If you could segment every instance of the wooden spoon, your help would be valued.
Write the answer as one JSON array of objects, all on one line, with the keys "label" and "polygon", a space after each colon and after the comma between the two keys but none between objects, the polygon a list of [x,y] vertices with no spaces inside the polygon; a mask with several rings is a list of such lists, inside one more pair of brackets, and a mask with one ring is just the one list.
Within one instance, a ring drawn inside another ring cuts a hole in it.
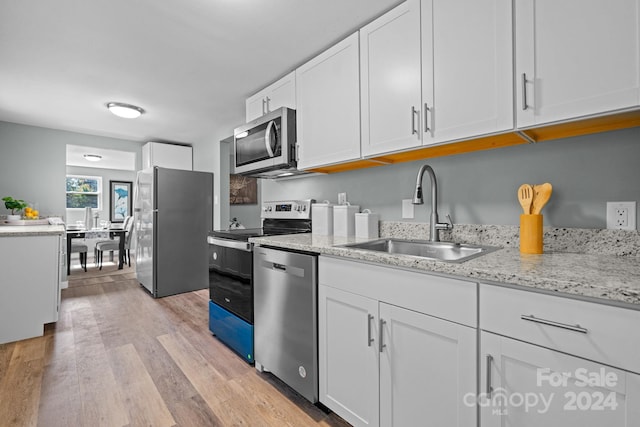
[{"label": "wooden spoon", "polygon": [[522,207],[525,214],[531,214],[531,208],[534,198],[534,192],[532,186],[528,184],[522,184],[518,190],[518,199]]},{"label": "wooden spoon", "polygon": [[550,198],[552,191],[552,185],[549,183],[545,183],[540,185],[534,185],[533,188],[534,193],[533,204],[531,214],[539,214]]}]

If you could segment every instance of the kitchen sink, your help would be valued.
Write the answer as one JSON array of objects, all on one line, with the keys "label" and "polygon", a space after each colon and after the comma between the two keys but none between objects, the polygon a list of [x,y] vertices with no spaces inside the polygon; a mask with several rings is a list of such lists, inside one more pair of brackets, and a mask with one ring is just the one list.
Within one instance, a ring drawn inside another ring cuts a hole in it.
[{"label": "kitchen sink", "polygon": [[460,263],[483,255],[499,249],[498,247],[473,245],[448,242],[433,242],[425,240],[412,240],[386,238],[376,240],[358,243],[347,244],[338,246],[358,249],[424,258],[456,263]]}]

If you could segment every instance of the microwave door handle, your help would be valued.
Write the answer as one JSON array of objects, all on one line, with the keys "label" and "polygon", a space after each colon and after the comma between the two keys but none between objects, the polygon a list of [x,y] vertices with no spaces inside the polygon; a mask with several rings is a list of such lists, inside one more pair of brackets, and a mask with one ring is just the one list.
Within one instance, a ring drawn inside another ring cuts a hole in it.
[{"label": "microwave door handle", "polygon": [[265,135],[265,144],[267,152],[268,153],[270,158],[274,158],[274,153],[272,149],[270,144],[272,128],[275,128],[275,123],[272,119],[267,126],[267,127]]}]

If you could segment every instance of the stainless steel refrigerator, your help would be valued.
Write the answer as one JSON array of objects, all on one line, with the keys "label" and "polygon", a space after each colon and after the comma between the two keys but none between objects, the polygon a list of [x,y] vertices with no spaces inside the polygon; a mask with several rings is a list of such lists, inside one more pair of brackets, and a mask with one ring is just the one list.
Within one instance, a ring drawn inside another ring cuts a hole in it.
[{"label": "stainless steel refrigerator", "polygon": [[208,269],[208,250],[207,235],[213,228],[213,173],[190,171],[153,167],[138,172],[134,192],[134,207],[136,276],[139,283],[143,286],[156,298],[207,288],[209,284]]}]

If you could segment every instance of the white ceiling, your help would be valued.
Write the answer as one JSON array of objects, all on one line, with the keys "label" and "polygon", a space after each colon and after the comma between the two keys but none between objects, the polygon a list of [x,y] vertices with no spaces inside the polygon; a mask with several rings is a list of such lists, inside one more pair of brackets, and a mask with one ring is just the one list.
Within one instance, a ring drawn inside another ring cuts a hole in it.
[{"label": "white ceiling", "polygon": [[[0,121],[5,121],[138,141],[168,141],[188,143],[206,139],[217,133],[230,131],[244,119],[244,99],[296,67],[398,3],[398,0],[191,0],[169,1],[147,0],[0,0]],[[117,118],[108,112],[105,105],[111,101],[130,103],[145,108],[146,114],[135,120]]]}]

